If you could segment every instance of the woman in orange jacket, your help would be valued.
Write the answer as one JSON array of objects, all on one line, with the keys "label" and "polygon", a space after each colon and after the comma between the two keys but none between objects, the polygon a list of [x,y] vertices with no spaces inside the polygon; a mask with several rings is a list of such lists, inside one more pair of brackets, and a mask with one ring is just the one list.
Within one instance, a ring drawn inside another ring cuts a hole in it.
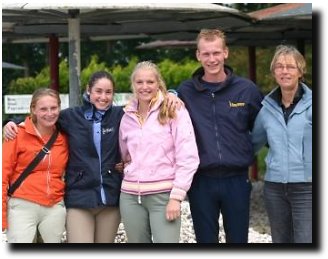
[{"label": "woman in orange jacket", "polygon": [[68,146],[66,137],[61,133],[59,133],[56,140],[49,151],[10,197],[7,194],[8,187],[14,183],[19,176],[47,142],[56,129],[55,125],[58,119],[60,110],[60,100],[59,95],[56,91],[46,88],[42,88],[35,91],[32,97],[30,108],[30,116],[27,117],[24,124],[19,126],[17,138],[3,142],[2,165],[2,230],[7,230],[8,243],[32,243],[38,228],[44,243],[60,243],[65,227],[65,221],[66,211],[63,200],[64,190],[64,185],[63,177],[68,158]]}]

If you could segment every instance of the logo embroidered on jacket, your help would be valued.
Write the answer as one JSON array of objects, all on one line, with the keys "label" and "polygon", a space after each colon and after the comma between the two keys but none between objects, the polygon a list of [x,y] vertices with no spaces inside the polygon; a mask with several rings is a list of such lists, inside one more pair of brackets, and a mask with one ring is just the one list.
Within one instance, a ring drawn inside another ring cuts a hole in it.
[{"label": "logo embroidered on jacket", "polygon": [[111,132],[115,129],[113,127],[111,128],[103,128],[102,130],[102,134],[106,134]]},{"label": "logo embroidered on jacket", "polygon": [[234,103],[230,101],[229,102],[229,106],[232,107],[244,107],[245,105],[245,103],[244,102],[240,102]]}]

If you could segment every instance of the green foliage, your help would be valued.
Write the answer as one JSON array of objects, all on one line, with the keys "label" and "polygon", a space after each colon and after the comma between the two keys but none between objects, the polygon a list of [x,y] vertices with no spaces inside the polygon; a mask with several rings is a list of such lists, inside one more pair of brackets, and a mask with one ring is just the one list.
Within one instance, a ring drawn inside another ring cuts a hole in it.
[{"label": "green foliage", "polygon": [[257,157],[258,174],[259,179],[263,179],[265,174],[266,169],[265,158],[268,152],[268,148],[265,146],[258,152]]},{"label": "green foliage", "polygon": [[200,66],[198,62],[194,60],[185,59],[182,63],[177,63],[172,61],[168,59],[164,59],[163,61],[158,64],[158,66],[165,81],[168,89],[171,88],[177,88],[181,82],[191,77],[192,73]]},{"label": "green foliage", "polygon": [[[116,82],[116,92],[130,92],[130,76],[135,66],[140,59],[135,56],[130,57],[127,65],[116,64],[110,67],[103,61],[101,62],[97,55],[90,56],[89,63],[81,70],[81,88],[84,89],[88,82],[90,75],[96,71],[105,70],[103,71],[111,72]],[[163,59],[157,63],[168,88],[175,88],[184,80],[190,78],[192,74],[200,65],[194,58],[187,57],[177,62],[167,58]],[[270,64],[275,48],[273,47],[265,48],[256,47],[256,82],[263,94],[266,94],[274,88],[276,84],[270,72]],[[45,67],[34,77],[19,78],[10,82],[9,86],[5,93],[12,94],[29,94],[39,87],[49,86],[50,82],[49,67]],[[229,48],[229,58],[226,63],[233,68],[235,74],[246,77],[249,77],[248,47],[240,47],[234,46]],[[68,61],[65,59],[59,63],[59,79],[60,85],[59,89],[61,93],[69,93],[69,76]],[[307,74],[305,76],[306,83],[310,86],[312,85],[312,52],[311,45],[306,47]]]},{"label": "green foliage", "polygon": [[257,80],[256,80],[263,94],[266,94],[270,92],[276,85],[275,81],[271,73],[270,68],[272,58],[274,54],[274,48],[260,48],[258,47],[256,51],[256,58]]},{"label": "green foliage", "polygon": [[246,47],[241,47],[231,46],[233,47],[229,47],[229,53],[228,60],[226,60],[226,64],[232,68],[235,74],[240,76],[247,77],[248,77],[248,51]]},{"label": "green foliage", "polygon": [[8,92],[11,94],[30,94],[36,90],[38,88],[43,87],[47,87],[50,85],[49,68],[48,66],[41,70],[41,72],[34,77],[18,78],[17,80],[13,81],[10,82]]},{"label": "green foliage", "polygon": [[94,72],[99,71],[105,71],[109,72],[108,68],[106,66],[105,62],[100,62],[99,64],[99,59],[97,55],[93,55],[90,60],[89,64],[83,69],[82,69],[80,77],[82,91],[84,90],[88,83],[90,77]]},{"label": "green foliage", "polygon": [[305,78],[305,82],[308,86],[312,88],[313,83],[312,80],[312,74],[313,66],[312,68],[313,63],[312,56],[312,45],[307,45],[305,48],[305,55],[306,59],[307,71],[304,77]]},{"label": "green foliage", "polygon": [[62,93],[68,93],[69,91],[69,76],[68,61],[65,59],[59,63],[59,92]]},{"label": "green foliage", "polygon": [[[111,67],[107,67],[105,62],[99,62],[99,59],[97,55],[93,55],[86,67],[81,70],[81,88],[84,89],[88,83],[89,78],[95,71],[106,71],[111,73],[115,79],[117,92],[130,92],[130,76],[134,68],[138,62],[138,57],[132,57],[126,66],[116,65]],[[198,61],[186,59],[181,63],[177,63],[169,59],[165,59],[158,64],[160,70],[168,88],[175,88],[184,80],[188,79],[199,65]],[[50,82],[49,67],[45,67],[36,77],[19,78],[11,83],[9,89],[9,94],[31,94],[36,89],[42,86],[49,86]],[[59,65],[59,77],[60,87],[59,89],[61,93],[69,93],[69,72],[67,60],[62,60]]]},{"label": "green foliage", "polygon": [[111,71],[112,74],[116,82],[116,92],[131,92],[130,81],[130,76],[134,68],[138,61],[139,60],[135,57],[132,57],[130,61],[126,67],[122,67],[121,65],[117,65],[112,68]]}]

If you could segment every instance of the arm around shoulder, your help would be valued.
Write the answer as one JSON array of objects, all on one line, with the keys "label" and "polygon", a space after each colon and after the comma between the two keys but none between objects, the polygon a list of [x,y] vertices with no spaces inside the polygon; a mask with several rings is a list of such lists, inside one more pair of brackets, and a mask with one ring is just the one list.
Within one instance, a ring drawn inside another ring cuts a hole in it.
[{"label": "arm around shoulder", "polygon": [[173,183],[173,189],[171,192],[170,198],[174,199],[183,200],[185,197],[186,193],[189,189],[194,175],[195,174],[199,164],[199,158],[195,135],[191,119],[187,110],[183,107],[180,111],[177,112],[177,117],[172,124],[172,133],[175,145],[175,155],[176,167],[175,179]]}]

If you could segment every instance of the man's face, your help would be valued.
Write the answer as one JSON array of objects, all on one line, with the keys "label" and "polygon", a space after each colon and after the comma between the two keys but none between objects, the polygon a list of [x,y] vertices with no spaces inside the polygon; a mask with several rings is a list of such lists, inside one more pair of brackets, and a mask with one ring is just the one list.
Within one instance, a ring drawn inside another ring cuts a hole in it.
[{"label": "man's face", "polygon": [[204,69],[205,73],[205,75],[212,76],[219,75],[224,72],[224,62],[227,57],[228,59],[228,48],[224,46],[222,39],[216,37],[212,40],[207,40],[203,38],[199,40],[198,47],[198,48],[196,52],[197,59],[202,65]]}]

